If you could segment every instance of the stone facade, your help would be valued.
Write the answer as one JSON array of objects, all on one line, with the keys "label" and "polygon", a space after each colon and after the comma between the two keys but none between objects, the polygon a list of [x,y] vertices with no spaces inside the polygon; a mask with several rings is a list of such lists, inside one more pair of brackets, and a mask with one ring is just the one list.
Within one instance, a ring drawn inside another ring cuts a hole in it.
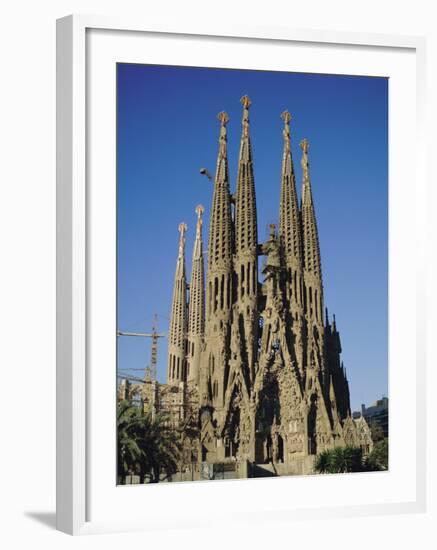
[{"label": "stone facade", "polygon": [[283,112],[283,153],[280,188],[279,225],[271,225],[267,242],[259,242],[257,231],[257,211],[249,116],[250,99],[245,95],[241,101],[243,107],[242,128],[235,195],[231,194],[228,168],[227,137],[228,115],[222,112],[218,116],[220,123],[219,146],[210,217],[207,272],[205,282],[202,236],[202,207],[197,207],[197,224],[190,287],[185,276],[185,223],[179,226],[180,236],[170,324],[167,386],[173,387],[182,400],[190,395],[190,407],[179,403],[181,410],[188,411],[193,428],[188,461],[206,465],[225,465],[233,462],[243,478],[263,465],[282,475],[311,472],[314,456],[325,449],[351,444],[361,446],[368,453],[372,445],[369,429],[364,419],[355,422],[351,417],[348,380],[340,358],[341,345],[335,319],[331,322],[324,307],[321,257],[309,166],[309,142],[301,140],[302,192],[300,205],[297,196],[290,133],[291,114]]}]

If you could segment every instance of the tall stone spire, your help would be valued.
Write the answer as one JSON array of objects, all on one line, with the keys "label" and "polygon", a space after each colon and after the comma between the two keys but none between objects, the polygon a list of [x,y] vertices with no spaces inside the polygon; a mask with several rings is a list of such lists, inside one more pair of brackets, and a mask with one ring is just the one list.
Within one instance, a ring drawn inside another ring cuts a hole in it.
[{"label": "tall stone spire", "polygon": [[294,353],[300,373],[303,377],[304,361],[304,349],[303,345],[304,337],[303,308],[303,277],[302,254],[302,236],[301,215],[297,195],[294,169],[291,146],[290,129],[291,115],[287,110],[280,115],[284,122],[283,137],[283,154],[281,176],[280,205],[279,218],[279,238],[284,269],[283,273],[285,290],[285,297],[288,303],[288,313],[294,336]]},{"label": "tall stone spire", "polygon": [[283,257],[287,268],[286,278],[287,282],[287,297],[291,305],[297,305],[301,303],[302,247],[302,238],[300,213],[296,189],[294,168],[292,156],[290,134],[290,126],[291,116],[288,111],[284,111],[280,116],[284,121],[283,140],[284,138],[281,178],[280,207],[279,220],[279,234]]},{"label": "tall stone spire", "polygon": [[307,385],[314,376],[318,376],[326,397],[329,397],[329,376],[326,367],[324,336],[324,314],[323,291],[320,252],[317,225],[312,195],[308,157],[309,143],[307,139],[303,139],[300,143],[302,154],[301,162],[303,178],[301,212],[303,244],[304,290],[304,311],[306,322],[307,344]]},{"label": "tall stone spire", "polygon": [[251,103],[249,97],[245,95],[240,100],[243,106],[242,129],[238,167],[236,198],[235,232],[236,248],[237,255],[246,251],[252,253],[257,246],[257,219],[255,189],[253,169],[252,152],[249,129],[249,110]]},{"label": "tall stone spire", "polygon": [[210,219],[208,251],[208,266],[206,296],[205,349],[202,356],[202,362],[199,373],[200,400],[203,405],[214,405],[219,411],[222,406],[229,350],[230,321],[232,308],[232,268],[233,234],[227,151],[227,124],[230,118],[224,111],[217,115],[220,122],[219,146]]},{"label": "tall stone spire", "polygon": [[227,150],[227,133],[226,126],[229,120],[227,113],[221,112],[218,116],[220,123],[220,130],[219,147],[210,220],[208,251],[207,311],[207,319],[216,324],[218,311],[222,313],[218,316],[222,318],[229,318],[231,295],[232,252],[233,244],[231,205],[229,182]]},{"label": "tall stone spire", "polygon": [[234,269],[237,286],[235,294],[238,302],[239,317],[237,321],[240,328],[240,336],[243,348],[243,368],[246,372],[248,380],[252,380],[255,373],[255,363],[257,359],[258,333],[258,317],[257,308],[258,286],[258,246],[256,201],[251,143],[249,128],[249,109],[252,102],[246,94],[240,100],[243,106],[242,129],[238,166],[237,185],[235,199],[235,260]]},{"label": "tall stone spire", "polygon": [[186,362],[185,358],[186,352],[187,323],[188,319],[187,300],[187,287],[185,263],[185,234],[188,226],[184,223],[180,223],[178,229],[180,234],[178,255],[174,283],[172,307],[170,325],[168,355],[168,367],[167,376],[169,384],[175,384],[186,380]]},{"label": "tall stone spire", "polygon": [[309,143],[307,139],[304,139],[299,143],[302,150],[302,158],[301,162],[303,175],[302,194],[302,204],[301,206],[302,214],[304,264],[305,270],[321,280],[322,278],[320,252],[317,225],[312,195],[309,171],[309,164],[308,157]]},{"label": "tall stone spire", "polygon": [[229,183],[228,161],[227,152],[227,125],[229,118],[226,112],[220,112],[217,117],[220,121],[219,151],[218,152],[216,172],[210,222],[208,250],[208,270],[213,271],[216,269],[228,268],[232,257],[232,230],[231,203]]},{"label": "tall stone spire", "polygon": [[205,300],[204,263],[203,252],[202,231],[204,207],[199,204],[196,208],[197,220],[196,235],[193,252],[191,277],[190,284],[190,291],[188,325],[187,375],[188,382],[198,382],[198,378],[200,358],[201,346],[205,328]]},{"label": "tall stone spire", "polygon": [[283,138],[284,138],[281,180],[280,206],[279,225],[279,233],[281,244],[287,263],[294,261],[298,264],[301,264],[302,241],[299,206],[296,189],[294,168],[291,149],[290,134],[290,127],[291,115],[287,110],[280,115],[284,122]]}]

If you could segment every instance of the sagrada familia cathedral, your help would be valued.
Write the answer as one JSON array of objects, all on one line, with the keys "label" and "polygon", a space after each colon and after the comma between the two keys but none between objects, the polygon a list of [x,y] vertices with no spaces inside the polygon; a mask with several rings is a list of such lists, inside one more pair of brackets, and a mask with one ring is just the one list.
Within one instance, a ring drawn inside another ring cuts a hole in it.
[{"label": "sagrada familia cathedral", "polygon": [[360,446],[368,453],[372,445],[370,431],[364,419],[354,420],[351,416],[348,380],[340,358],[341,345],[335,319],[331,322],[324,307],[321,257],[308,161],[309,142],[305,139],[301,141],[302,191],[300,205],[297,196],[290,136],[290,112],[283,112],[283,153],[280,188],[279,225],[271,225],[267,242],[259,242],[257,227],[257,212],[249,117],[250,99],[245,95],[241,100],[243,111],[236,191],[231,193],[228,165],[227,125],[230,120],[225,112],[219,113],[220,129],[218,154],[210,219],[206,277],[202,236],[203,206],[196,207],[197,223],[190,282],[188,284],[185,263],[185,243],[187,226],[181,222],[169,336],[167,387],[174,388],[181,423],[189,415],[195,434],[190,441],[190,460],[207,465],[234,464],[240,477],[256,475],[257,470],[269,470],[278,475],[311,473],[315,455],[323,450],[346,445]]}]

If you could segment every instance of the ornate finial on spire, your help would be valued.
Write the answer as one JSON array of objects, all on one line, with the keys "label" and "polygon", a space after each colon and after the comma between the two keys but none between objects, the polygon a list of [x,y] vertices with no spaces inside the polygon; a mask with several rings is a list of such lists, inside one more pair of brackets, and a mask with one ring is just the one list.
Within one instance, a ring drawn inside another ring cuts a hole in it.
[{"label": "ornate finial on spire", "polygon": [[221,111],[217,116],[218,120],[221,122],[221,126],[226,126],[229,121],[229,117],[227,113],[225,111]]},{"label": "ornate finial on spire", "polygon": [[227,151],[227,147],[226,143],[227,137],[227,133],[226,126],[229,120],[229,116],[225,111],[221,111],[217,116],[217,117],[221,124],[220,129],[220,134],[219,141],[220,145],[219,150],[219,157],[222,158],[226,157]]},{"label": "ornate finial on spire", "polygon": [[240,101],[243,106],[243,120],[242,118],[243,131],[242,138],[246,140],[249,136],[249,108],[251,104],[251,102],[250,98],[246,95],[244,95],[240,100]]},{"label": "ornate finial on spire", "polygon": [[240,100],[241,104],[243,105],[244,109],[248,110],[252,103],[249,97],[250,96],[244,95]]},{"label": "ornate finial on spire", "polygon": [[199,237],[201,236],[201,231],[203,220],[202,222],[202,218],[204,211],[204,206],[199,204],[196,208],[195,211],[197,215],[197,219],[196,236]]},{"label": "ornate finial on spire", "polygon": [[179,245],[179,256],[183,255],[184,250],[185,246],[185,234],[187,230],[187,226],[185,222],[181,222],[178,227],[178,230],[180,234]]},{"label": "ornate finial on spire", "polygon": [[288,154],[290,150],[290,122],[292,118],[290,113],[286,110],[281,113],[281,118],[284,122],[283,136],[284,140],[284,144],[285,148],[284,153]]},{"label": "ornate finial on spire", "polygon": [[303,153],[302,155],[301,164],[303,172],[303,178],[304,182],[309,183],[309,164],[308,159],[309,141],[305,138],[300,142],[300,146],[301,148]]},{"label": "ornate finial on spire", "polygon": [[305,138],[301,140],[300,145],[301,148],[304,154],[307,154],[309,149],[309,141]]},{"label": "ornate finial on spire", "polygon": [[286,110],[281,113],[281,119],[285,121],[283,122],[288,126],[292,119],[291,113],[290,115],[289,111]]},{"label": "ornate finial on spire", "polygon": [[203,205],[199,204],[198,206],[197,204],[195,211],[198,216],[198,220],[200,220],[201,219],[204,212],[204,208]]}]

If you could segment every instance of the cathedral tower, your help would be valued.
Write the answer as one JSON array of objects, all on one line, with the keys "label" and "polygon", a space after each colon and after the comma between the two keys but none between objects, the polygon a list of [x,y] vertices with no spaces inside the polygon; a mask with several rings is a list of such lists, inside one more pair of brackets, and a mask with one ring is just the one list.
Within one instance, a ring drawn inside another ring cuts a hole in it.
[{"label": "cathedral tower", "polygon": [[325,378],[324,352],[323,287],[318,232],[311,187],[308,156],[309,144],[308,139],[304,139],[299,143],[302,150],[302,157],[301,161],[303,182],[302,183],[301,211],[303,246],[304,286],[303,303],[307,329],[307,347],[306,364],[309,375],[317,374],[322,383],[328,382]]},{"label": "cathedral tower", "polygon": [[291,115],[288,111],[284,111],[281,116],[284,121],[283,140],[284,138],[281,178],[280,209],[279,222],[279,234],[283,257],[290,270],[287,274],[287,281],[290,288],[287,294],[294,305],[300,304],[300,286],[299,278],[302,273],[302,243],[301,224],[299,206],[296,189],[294,168],[291,149],[290,130]]},{"label": "cathedral tower", "polygon": [[227,149],[227,125],[229,118],[225,111],[218,114],[220,125],[219,149],[218,153],[210,221],[208,249],[208,264],[206,300],[205,348],[202,358],[202,364],[200,376],[200,397],[202,405],[211,404],[219,410],[223,405],[223,398],[228,366],[230,324],[231,316],[232,284],[232,265],[233,237]]},{"label": "cathedral tower", "polygon": [[197,219],[196,234],[193,252],[191,277],[190,282],[188,328],[187,371],[187,381],[198,383],[198,379],[202,341],[204,335],[205,325],[205,311],[204,266],[202,234],[202,226],[203,222],[202,218],[204,211],[203,206],[199,205],[196,208]]},{"label": "cathedral tower", "polygon": [[257,359],[258,333],[258,245],[256,201],[251,142],[249,128],[249,110],[251,103],[249,97],[245,95],[240,99],[243,106],[242,131],[238,164],[237,185],[235,199],[235,258],[234,265],[235,297],[238,305],[234,312],[236,317],[233,322],[238,324],[240,334],[242,359],[247,383],[253,382],[255,374],[255,363]]},{"label": "cathedral tower", "polygon": [[301,217],[296,189],[295,176],[291,147],[290,128],[291,115],[288,111],[284,111],[281,116],[284,122],[283,137],[283,155],[281,175],[280,207],[279,218],[279,236],[282,260],[284,265],[284,275],[285,295],[288,305],[289,322],[292,328],[295,346],[294,353],[301,376],[303,376],[304,361],[303,356],[303,281],[302,236]]},{"label": "cathedral tower", "polygon": [[178,228],[180,234],[178,254],[174,282],[172,306],[169,335],[168,361],[167,378],[169,384],[176,384],[186,379],[186,340],[188,316],[187,303],[187,287],[185,263],[185,235],[187,228],[186,223],[181,223]]}]

